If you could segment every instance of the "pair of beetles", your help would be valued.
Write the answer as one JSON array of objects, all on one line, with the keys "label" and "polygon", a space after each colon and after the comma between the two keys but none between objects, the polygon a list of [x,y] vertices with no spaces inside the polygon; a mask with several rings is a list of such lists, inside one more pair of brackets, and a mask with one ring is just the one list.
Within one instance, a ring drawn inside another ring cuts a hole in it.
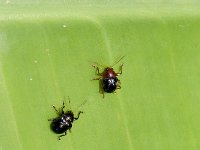
[{"label": "pair of beetles", "polygon": [[[116,90],[121,88],[120,84],[121,84],[119,79],[116,77],[122,74],[122,71],[123,63],[120,67],[120,69],[118,73],[116,73],[112,67],[120,61],[120,60],[124,58],[122,56],[113,66],[109,67],[105,67],[103,72],[101,74],[98,67],[94,65],[92,66],[96,69],[96,73],[98,76],[98,78],[94,78],[93,80],[99,80],[100,82],[100,93],[102,93],[104,99],[104,93],[114,93]],[[77,117],[75,117],[73,112],[71,110],[65,111],[64,112],[65,105],[63,101],[63,106],[58,110],[53,104],[53,107],[56,112],[58,116],[58,117],[51,119],[47,120],[52,122],[50,126],[53,132],[54,132],[57,134],[62,134],[58,136],[58,140],[61,140],[61,137],[66,135],[68,129],[70,132],[72,127],[72,123],[79,118],[80,114],[84,112],[80,111],[79,111],[77,115]],[[69,103],[70,105],[70,100]]]}]

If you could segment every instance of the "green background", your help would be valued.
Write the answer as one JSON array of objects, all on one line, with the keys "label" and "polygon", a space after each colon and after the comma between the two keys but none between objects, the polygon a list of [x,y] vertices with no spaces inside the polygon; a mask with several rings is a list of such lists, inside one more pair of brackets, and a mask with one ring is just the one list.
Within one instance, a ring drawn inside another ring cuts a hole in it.
[{"label": "green background", "polygon": [[[113,149],[138,150],[200,150],[200,101],[200,68],[200,10],[198,6],[200,2],[194,0],[189,2],[185,1],[161,1],[156,0],[130,1],[87,0],[79,1],[31,1],[0,1],[0,150],[9,150],[74,149],[82,149],[109,150]],[[98,82],[90,80],[95,77],[95,69],[91,66],[96,62],[104,65],[110,66],[122,56],[126,57],[113,67],[117,72],[120,65],[124,63],[123,73],[119,78],[122,83],[122,89],[115,94],[105,94],[104,100],[99,92]],[[75,113],[80,109],[85,113],[73,124],[72,133],[68,133],[61,141],[57,141],[57,135],[50,130],[48,119],[57,116],[51,106],[61,107],[64,96],[66,103],[68,95],[71,100],[71,106]],[[86,100],[86,105],[78,107]]]}]

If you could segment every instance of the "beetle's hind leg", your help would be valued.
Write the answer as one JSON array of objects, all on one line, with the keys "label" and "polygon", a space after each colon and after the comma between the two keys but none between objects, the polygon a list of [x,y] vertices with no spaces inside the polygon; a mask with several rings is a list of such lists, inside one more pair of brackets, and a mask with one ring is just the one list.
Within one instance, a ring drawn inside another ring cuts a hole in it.
[{"label": "beetle's hind leg", "polygon": [[101,85],[99,91],[102,95],[102,99],[103,98],[105,97],[105,93],[103,87]]},{"label": "beetle's hind leg", "polygon": [[121,89],[121,86],[119,85],[117,85],[117,89]]},{"label": "beetle's hind leg", "polygon": [[104,91],[102,91],[102,92],[103,97],[102,95],[103,99],[105,96]]},{"label": "beetle's hind leg", "polygon": [[58,140],[61,140],[61,137],[66,136],[66,132],[63,133],[65,134],[63,134],[59,136],[58,135]]},{"label": "beetle's hind leg", "polygon": [[121,89],[121,82],[122,81],[118,80],[116,89]]},{"label": "beetle's hind leg", "polygon": [[103,93],[105,93],[103,87],[103,80],[101,78],[99,81],[99,93],[102,94],[103,99],[104,97],[105,94]]}]

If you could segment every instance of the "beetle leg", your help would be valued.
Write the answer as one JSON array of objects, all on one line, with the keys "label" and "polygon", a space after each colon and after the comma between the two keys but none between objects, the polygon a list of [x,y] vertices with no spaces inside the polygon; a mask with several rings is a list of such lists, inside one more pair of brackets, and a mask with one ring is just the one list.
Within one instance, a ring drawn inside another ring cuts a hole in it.
[{"label": "beetle leg", "polygon": [[70,134],[71,132],[71,127],[69,130]]},{"label": "beetle leg", "polygon": [[56,118],[50,118],[52,119],[48,119],[48,121],[52,121]]},{"label": "beetle leg", "polygon": [[102,94],[104,99],[105,96],[103,95],[105,95],[104,92],[103,90]]},{"label": "beetle leg", "polygon": [[71,129],[71,127],[68,129],[70,133],[72,132]]},{"label": "beetle leg", "polygon": [[104,99],[105,96],[104,91],[102,86],[101,88],[100,86],[100,91],[99,91],[102,95]]},{"label": "beetle leg", "polygon": [[94,78],[91,80],[99,80],[103,77],[99,77],[98,78]]},{"label": "beetle leg", "polygon": [[122,71],[123,63],[120,67],[119,73],[117,73],[117,75],[121,75],[122,73]]},{"label": "beetle leg", "polygon": [[105,94],[104,93],[103,86],[100,82],[99,91],[99,93],[101,93],[103,97],[103,99]]},{"label": "beetle leg", "polygon": [[102,94],[102,95],[104,99],[104,94],[103,83],[102,82],[104,81],[100,80],[99,83],[99,93]]},{"label": "beetle leg", "polygon": [[121,89],[121,86],[119,85],[117,85],[117,89]]},{"label": "beetle leg", "polygon": [[104,91],[103,89],[99,89],[99,93],[102,94],[102,98],[104,98],[104,94],[105,96]]},{"label": "beetle leg", "polygon": [[71,129],[71,127],[68,129],[70,133],[72,132]]},{"label": "beetle leg", "polygon": [[78,116],[73,119],[76,120],[79,118],[79,117],[82,112],[83,114],[83,111],[79,111],[78,114]]},{"label": "beetle leg", "polygon": [[96,74],[101,76],[102,75],[99,71],[99,67],[98,67],[94,65],[92,65],[96,70]]},{"label": "beetle leg", "polygon": [[121,89],[121,83],[119,79],[117,85],[116,89]]},{"label": "beetle leg", "polygon": [[63,133],[65,134],[63,134],[59,136],[58,135],[58,140],[61,140],[61,137],[66,135],[66,132]]},{"label": "beetle leg", "polygon": [[118,83],[119,86],[121,83],[121,81],[120,80],[117,81]]}]

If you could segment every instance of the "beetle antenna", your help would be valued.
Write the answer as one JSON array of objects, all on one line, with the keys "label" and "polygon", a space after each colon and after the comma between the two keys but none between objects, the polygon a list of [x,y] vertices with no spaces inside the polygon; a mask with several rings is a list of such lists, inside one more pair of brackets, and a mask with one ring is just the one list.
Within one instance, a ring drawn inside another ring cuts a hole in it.
[{"label": "beetle antenna", "polygon": [[111,68],[113,67],[122,60],[125,56],[126,55],[123,56],[112,65]]},{"label": "beetle antenna", "polygon": [[[67,110],[71,110],[70,99],[69,95],[68,97],[68,100]],[[66,97],[64,95],[63,100],[64,98],[63,103],[67,103],[66,101]]]},{"label": "beetle antenna", "polygon": [[76,107],[75,111],[76,111],[82,107],[82,106],[86,104],[87,100],[84,100],[86,101],[82,101],[84,102],[82,103],[77,107]]},{"label": "beetle antenna", "polygon": [[70,111],[71,110],[70,99],[69,95],[68,97],[68,102]]}]

